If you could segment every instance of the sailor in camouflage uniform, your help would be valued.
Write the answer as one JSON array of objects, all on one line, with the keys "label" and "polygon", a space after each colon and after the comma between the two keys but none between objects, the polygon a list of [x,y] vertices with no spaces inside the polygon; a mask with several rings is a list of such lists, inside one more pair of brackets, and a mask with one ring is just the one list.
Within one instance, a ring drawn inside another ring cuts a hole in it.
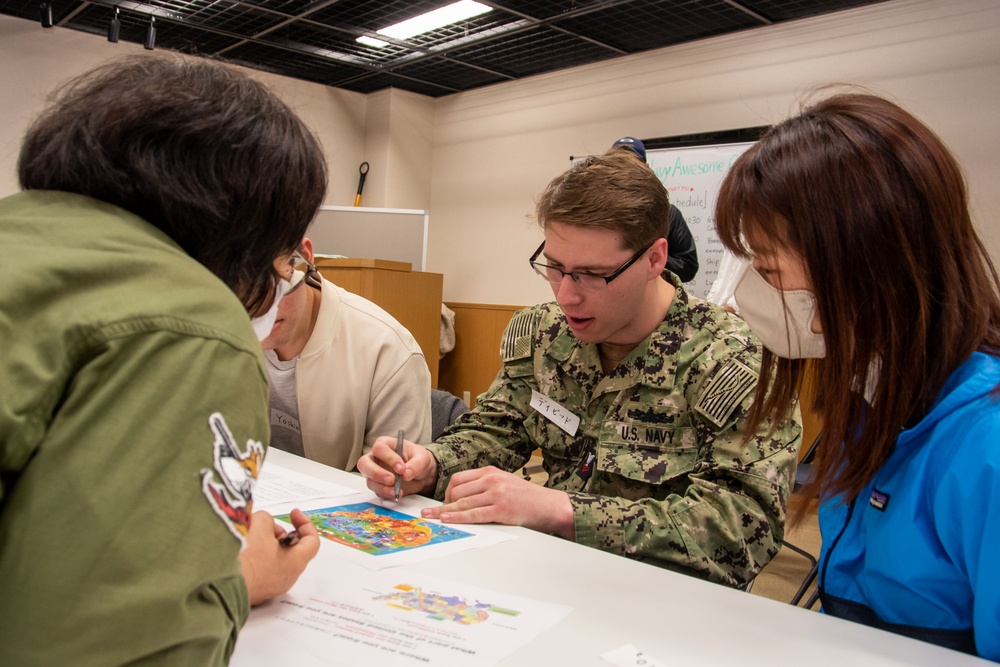
[{"label": "sailor in camouflage uniform", "polygon": [[[652,171],[629,153],[615,150],[577,165],[552,182],[539,201],[537,215],[546,239],[531,259],[534,269],[551,283],[557,301],[525,309],[514,316],[501,341],[502,370],[473,410],[427,447],[405,443],[403,462],[394,452],[395,439],[381,438],[358,466],[372,490],[384,497],[393,497],[393,471],[403,473],[403,492],[432,494],[446,503],[423,511],[425,516],[458,523],[493,522],[528,526],[615,553],[733,586],[745,585],[778,552],[783,534],[786,500],[792,486],[801,431],[796,410],[781,424],[766,423],[755,433],[745,433],[746,414],[753,400],[761,359],[759,343],[740,318],[686,293],[677,277],[665,272],[667,194]],[[535,449],[540,447],[548,480],[543,488],[512,473],[525,464]]]}]

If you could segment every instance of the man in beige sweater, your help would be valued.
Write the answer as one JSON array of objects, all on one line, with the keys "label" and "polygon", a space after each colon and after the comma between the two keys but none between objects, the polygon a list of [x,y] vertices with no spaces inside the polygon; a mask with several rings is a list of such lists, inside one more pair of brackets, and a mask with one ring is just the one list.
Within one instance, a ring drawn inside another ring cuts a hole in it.
[{"label": "man in beige sweater", "polygon": [[353,470],[362,454],[369,450],[377,436],[404,430],[407,438],[422,442],[429,441],[431,426],[430,373],[420,347],[410,332],[379,306],[322,278],[313,265],[313,244],[306,237],[294,262],[305,265],[305,271],[296,271],[292,290],[282,298],[274,326],[263,342],[270,380],[269,401],[272,446],[344,470]]}]

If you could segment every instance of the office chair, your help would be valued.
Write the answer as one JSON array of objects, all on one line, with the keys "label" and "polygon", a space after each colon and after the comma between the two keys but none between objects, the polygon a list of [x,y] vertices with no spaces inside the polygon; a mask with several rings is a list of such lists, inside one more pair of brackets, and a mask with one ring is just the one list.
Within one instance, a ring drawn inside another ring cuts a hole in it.
[{"label": "office chair", "polygon": [[446,391],[431,388],[431,408],[432,412],[431,441],[435,440],[442,434],[444,430],[462,415],[470,410],[463,400]]},{"label": "office chair", "polygon": [[[787,541],[783,545],[811,562],[811,566],[796,592],[790,600],[790,604],[798,606],[806,592],[816,579],[818,575],[818,559],[803,549]],[[811,463],[815,455],[815,451],[822,436],[822,431],[820,431],[798,464],[792,494],[798,492],[809,479],[811,471]],[[810,597],[803,606],[808,609],[813,607],[818,599],[818,589]]]}]

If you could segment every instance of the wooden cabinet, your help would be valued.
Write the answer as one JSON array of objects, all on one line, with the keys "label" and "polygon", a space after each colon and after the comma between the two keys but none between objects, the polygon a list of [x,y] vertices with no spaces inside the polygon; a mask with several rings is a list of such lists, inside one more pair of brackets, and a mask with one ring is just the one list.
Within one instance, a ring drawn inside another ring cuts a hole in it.
[{"label": "wooden cabinet", "polygon": [[443,278],[442,274],[412,271],[409,263],[375,259],[317,257],[315,264],[322,275],[332,282],[375,303],[388,312],[411,332],[423,351],[431,376],[432,387],[438,387],[438,375]]},{"label": "wooden cabinet", "polygon": [[474,404],[477,396],[488,388],[501,368],[500,343],[503,333],[512,317],[523,306],[461,303],[447,303],[448,307],[456,313],[455,322],[456,348],[442,359],[439,387],[463,398],[468,391],[470,402]]}]

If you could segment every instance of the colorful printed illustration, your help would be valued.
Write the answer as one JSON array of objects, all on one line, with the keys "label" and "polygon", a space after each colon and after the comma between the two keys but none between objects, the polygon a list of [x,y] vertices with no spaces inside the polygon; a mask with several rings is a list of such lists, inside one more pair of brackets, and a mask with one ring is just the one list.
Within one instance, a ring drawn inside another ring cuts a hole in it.
[{"label": "colorful printed illustration", "polygon": [[[370,503],[358,503],[321,509],[304,511],[317,529],[321,537],[375,556],[389,554],[420,547],[470,537],[471,533],[433,523]],[[275,517],[288,523],[288,515]]]},{"label": "colorful printed illustration", "polygon": [[386,600],[388,606],[409,611],[423,612],[429,620],[450,621],[463,625],[473,625],[487,620],[490,613],[497,613],[509,616],[518,616],[521,612],[497,607],[490,604],[476,601],[471,603],[457,596],[449,596],[423,591],[419,588],[400,583],[394,587],[395,592],[373,598],[375,600]]},{"label": "colorful printed illustration", "polygon": [[[232,434],[220,412],[209,416],[210,428],[214,434],[213,450],[214,454],[214,469],[202,469],[200,475],[202,490],[214,512],[222,519],[232,534],[245,546],[252,512],[252,493],[265,454],[261,442],[248,439],[245,453],[239,450]],[[216,473],[222,483],[214,481]]]}]

